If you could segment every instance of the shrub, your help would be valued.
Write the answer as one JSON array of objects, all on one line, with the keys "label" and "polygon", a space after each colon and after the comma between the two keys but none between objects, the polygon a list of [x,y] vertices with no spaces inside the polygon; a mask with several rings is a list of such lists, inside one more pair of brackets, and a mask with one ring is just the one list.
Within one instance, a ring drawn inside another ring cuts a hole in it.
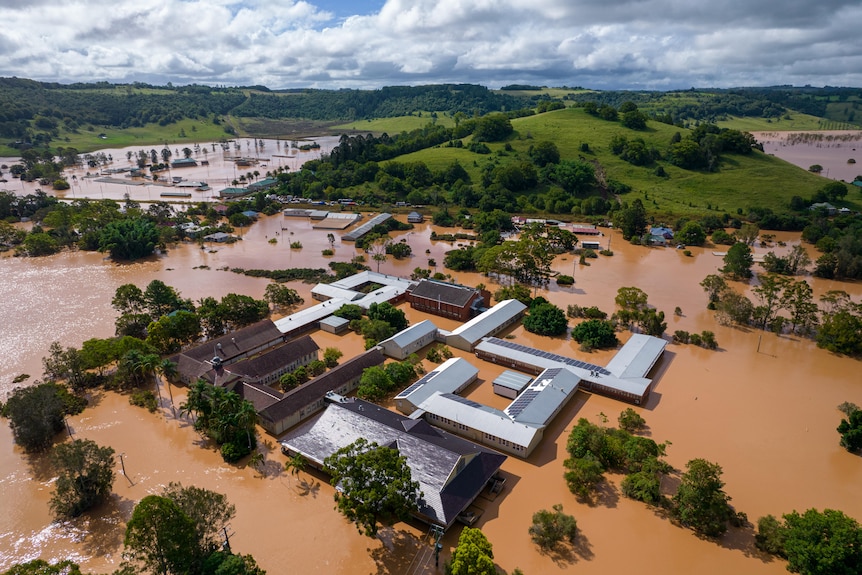
[{"label": "shrub", "polygon": [[690,335],[690,343],[698,346],[702,345],[702,338],[700,334],[694,333]]},{"label": "shrub", "polygon": [[613,256],[614,254],[615,253],[611,250],[607,249],[603,249],[599,251],[599,254],[605,256]]},{"label": "shrub", "polygon": [[708,349],[712,350],[717,349],[718,345],[713,332],[709,331],[703,331],[700,335],[702,340],[700,345]]},{"label": "shrub", "polygon": [[145,408],[151,413],[156,411],[158,406],[156,395],[150,390],[139,390],[132,393],[128,402],[132,405]]},{"label": "shrub", "polygon": [[302,243],[299,241],[295,241],[290,243],[290,248],[293,249],[302,249]]},{"label": "shrub", "polygon": [[223,443],[220,451],[224,461],[228,463],[233,463],[239,460],[251,451],[246,444],[234,442]]},{"label": "shrub", "polygon": [[562,274],[556,278],[556,283],[563,286],[574,285],[574,277],[567,275],[562,275]]},{"label": "shrub", "polygon": [[544,549],[553,549],[561,542],[565,540],[571,543],[575,540],[577,533],[577,522],[573,516],[563,513],[561,504],[554,504],[553,511],[543,510],[534,513],[529,531],[532,541]]},{"label": "shrub", "polygon": [[690,335],[688,331],[682,330],[676,330],[673,335],[673,342],[675,343],[688,344],[690,341]]},{"label": "shrub", "polygon": [[328,249],[323,249],[321,253],[322,253],[323,256],[333,256],[335,252],[333,251],[335,250],[330,249],[326,248]]}]

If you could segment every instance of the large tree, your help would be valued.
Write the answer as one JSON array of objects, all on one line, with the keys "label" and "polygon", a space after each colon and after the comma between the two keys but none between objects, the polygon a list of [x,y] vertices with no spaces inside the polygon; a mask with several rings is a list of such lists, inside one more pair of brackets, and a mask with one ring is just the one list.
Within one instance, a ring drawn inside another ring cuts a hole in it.
[{"label": "large tree", "polygon": [[724,265],[720,271],[735,279],[749,279],[752,275],[751,268],[753,264],[753,258],[751,249],[748,244],[742,242],[738,242],[729,248],[728,253],[723,257]]},{"label": "large tree", "polygon": [[498,575],[493,559],[493,549],[491,544],[479,529],[465,527],[460,534],[457,547],[452,552],[450,560],[446,567],[447,574],[452,575]]},{"label": "large tree", "polygon": [[126,526],[124,543],[126,555],[132,560],[141,564],[145,570],[155,575],[178,574],[190,572],[197,558],[194,552],[197,545],[196,523],[170,498],[154,495],[150,495],[143,498],[135,507],[131,518]]},{"label": "large tree", "polygon": [[550,303],[546,302],[531,307],[529,315],[523,319],[524,328],[528,331],[541,335],[556,336],[564,334],[567,329],[567,319],[562,309]]},{"label": "large tree", "polygon": [[114,450],[110,447],[101,447],[91,440],[80,439],[57,445],[51,455],[51,460],[58,472],[55,488],[50,504],[53,511],[60,518],[78,516],[106,499],[110,494],[114,479]]},{"label": "large tree", "polygon": [[563,504],[554,504],[553,511],[544,509],[533,514],[532,521],[529,531],[532,541],[544,549],[554,549],[564,540],[570,543],[574,543],[577,533],[577,523],[574,517],[563,512]]},{"label": "large tree", "polygon": [[159,233],[154,223],[144,218],[137,218],[133,219],[124,219],[112,222],[106,225],[101,232],[99,239],[99,251],[108,252],[114,260],[135,260],[152,254],[159,239]]},{"label": "large tree", "polygon": [[418,482],[412,480],[411,473],[405,457],[399,454],[398,450],[377,444],[361,438],[337,451],[325,459],[324,468],[331,476],[331,484],[336,487],[335,498],[338,510],[357,526],[359,532],[370,537],[376,537],[379,523],[407,519],[411,513],[417,509],[421,494]]},{"label": "large tree", "polygon": [[64,429],[64,421],[65,407],[59,391],[59,386],[51,383],[44,384],[18,389],[11,395],[5,407],[5,412],[9,418],[14,440],[27,452],[37,452],[49,449],[56,434]]},{"label": "large tree", "polygon": [[821,513],[812,508],[802,514],[795,512],[785,515],[785,530],[784,551],[788,560],[788,570],[806,575],[857,575],[862,572],[862,529],[857,521],[836,510],[826,509]]},{"label": "large tree", "polygon": [[677,493],[673,496],[674,512],[681,523],[704,535],[713,537],[723,534],[727,529],[728,521],[734,517],[734,512],[729,503],[730,497],[722,490],[724,483],[721,479],[722,470],[720,466],[703,459],[693,459],[686,464],[687,471],[683,474]]}]

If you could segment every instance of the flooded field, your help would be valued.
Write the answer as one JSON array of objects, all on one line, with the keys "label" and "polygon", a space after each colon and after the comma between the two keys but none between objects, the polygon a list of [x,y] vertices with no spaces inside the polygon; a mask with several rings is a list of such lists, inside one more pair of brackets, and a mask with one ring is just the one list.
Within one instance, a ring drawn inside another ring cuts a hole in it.
[{"label": "flooded field", "polygon": [[[844,400],[862,404],[858,361],[831,355],[805,339],[721,326],[714,321],[699,282],[723,264],[708,248],[692,248],[693,258],[676,249],[633,247],[616,235],[604,235],[601,244],[611,241],[614,254],[579,266],[571,255],[558,256],[554,268],[575,277],[575,286],[538,291],[557,305],[595,305],[611,313],[617,288],[635,284],[649,294],[650,303],[668,314],[668,332],[714,330],[719,350],[670,344],[655,371],[655,389],[649,404],[639,409],[655,441],[671,441],[667,460],[677,469],[699,456],[720,464],[733,504],[754,522],[760,516],[829,506],[862,520],[862,459],[839,448],[836,428],[841,416],[835,407]],[[110,572],[120,560],[123,525],[137,501],[173,480],[226,493],[237,509],[230,542],[235,551],[252,554],[268,573],[309,572],[357,574],[437,573],[421,539],[427,529],[420,525],[397,525],[375,541],[362,536],[333,509],[332,490],[323,476],[285,474],[275,438],[265,435],[267,464],[264,474],[249,467],[225,465],[184,419],[175,419],[166,403],[155,416],[128,404],[126,398],[106,393],[94,398],[94,406],[69,422],[75,434],[123,452],[128,479],[118,472],[111,503],[86,520],[53,524],[48,508],[53,479],[43,457],[25,457],[13,444],[8,426],[0,425],[0,482],[5,496],[0,521],[0,569],[32,557],[75,558],[89,573]],[[612,424],[626,404],[580,392],[552,424],[539,448],[525,461],[510,457],[503,466],[507,489],[494,500],[477,500],[484,512],[477,524],[493,543],[496,563],[507,574],[518,566],[528,575],[570,571],[593,574],[637,571],[642,573],[785,574],[785,563],[762,555],[754,548],[752,529],[732,530],[718,542],[700,539],[642,504],[622,497],[616,476],[595,505],[581,504],[569,493],[562,477],[567,433],[580,416],[598,423],[605,414]],[[312,230],[308,220],[270,216],[244,231],[243,241],[206,251],[187,244],[143,262],[117,266],[99,254],[69,253],[33,260],[5,257],[0,260],[0,392],[8,392],[17,373],[41,376],[41,357],[53,339],[74,346],[89,338],[111,336],[115,314],[109,302],[118,285],[161,279],[192,299],[235,292],[261,297],[267,282],[221,270],[224,266],[249,268],[324,267],[328,259],[346,261],[358,253],[354,245],[336,240],[334,257],[322,258],[328,230]],[[578,519],[579,542],[568,554],[540,554],[527,535],[533,512],[558,503]],[[438,272],[451,243],[430,241],[431,226],[422,224],[400,236],[413,247],[413,258],[382,263],[380,272],[405,276],[435,258]],[[537,337],[516,327],[514,341],[603,365],[613,352],[582,353],[571,339]],[[480,369],[480,380],[466,391],[471,398],[500,408],[508,402],[492,393],[490,382],[502,370],[456,350]],[[321,348],[337,346],[350,356],[363,348],[359,337],[313,333]],[[845,289],[859,302],[862,286],[809,278],[817,295],[829,289]],[[485,284],[493,291],[498,286],[479,274],[457,274],[456,279],[467,285]],[[456,323],[403,308],[412,322],[428,318],[446,330]],[[445,560],[458,538],[454,528],[443,539]],[[311,305],[310,286],[292,283]],[[777,234],[788,246],[797,243],[798,235]],[[288,242],[300,239],[303,249],[291,251]],[[179,402],[185,390],[173,387],[174,400]],[[669,490],[678,478],[670,477],[664,487]]]},{"label": "flooded field", "polygon": [[[200,143],[176,144],[171,147],[171,161],[185,157],[181,149],[188,147],[192,152],[190,158],[198,163],[194,166],[172,168],[158,173],[158,181],[154,182],[151,177],[131,177],[128,169],[137,167],[136,156],[142,150],[148,153],[154,149],[159,155],[164,145],[140,146],[99,150],[111,159],[108,163],[95,168],[83,167],[65,170],[64,174],[71,187],[67,190],[57,191],[36,182],[25,182],[13,178],[4,170],[6,182],[0,182],[0,188],[22,195],[41,189],[51,195],[66,199],[107,199],[122,200],[127,195],[137,202],[168,201],[176,203],[210,201],[225,187],[234,187],[233,181],[238,181],[237,187],[242,187],[266,177],[266,172],[295,171],[306,161],[318,158],[338,144],[339,136],[324,136],[296,142],[298,146],[316,143],[320,148],[304,150],[292,146],[293,142],[284,140],[241,138],[225,143]],[[210,189],[202,190],[172,185],[174,179],[206,183]],[[17,158],[0,158],[0,164],[12,165],[17,162]],[[161,196],[178,192],[189,193],[187,197]],[[150,176],[149,170],[144,170],[145,175]]]},{"label": "flooded field", "polygon": [[757,141],[763,144],[764,152],[775,156],[802,168],[808,170],[810,166],[818,164],[823,167],[822,176],[832,179],[852,182],[856,176],[862,174],[862,130],[850,131],[790,132],[752,132]]}]

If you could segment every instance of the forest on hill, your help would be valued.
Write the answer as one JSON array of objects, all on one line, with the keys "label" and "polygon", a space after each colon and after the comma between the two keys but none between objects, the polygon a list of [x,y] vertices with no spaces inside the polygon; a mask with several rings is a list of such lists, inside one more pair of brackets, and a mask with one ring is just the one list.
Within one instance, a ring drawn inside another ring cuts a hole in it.
[{"label": "forest on hill", "polygon": [[727,89],[697,89],[663,92],[639,91],[592,91],[579,88],[543,88],[531,86],[511,86],[496,91],[480,85],[458,84],[383,87],[375,90],[271,90],[263,86],[229,87],[190,85],[111,84],[107,82],[66,84],[40,82],[22,78],[0,78],[0,145],[21,149],[32,147],[59,147],[70,136],[81,132],[168,125],[190,119],[222,124],[229,118],[298,119],[321,122],[338,122],[398,117],[420,114],[475,117],[491,113],[533,109],[545,103],[579,107],[589,102],[618,108],[625,102],[635,103],[649,118],[680,126],[705,122],[712,123],[729,116],[777,119],[795,112],[858,126],[862,123],[862,88],[775,87]]}]

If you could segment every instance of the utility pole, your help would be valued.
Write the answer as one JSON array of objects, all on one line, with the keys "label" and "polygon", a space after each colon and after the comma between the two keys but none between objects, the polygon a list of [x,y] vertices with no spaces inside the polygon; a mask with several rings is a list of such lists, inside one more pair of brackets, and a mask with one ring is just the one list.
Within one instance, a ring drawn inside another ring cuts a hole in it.
[{"label": "utility pole", "polygon": [[124,464],[124,453],[120,453],[119,456],[120,459],[122,472],[124,476],[128,476],[127,475]]},{"label": "utility pole", "polygon": [[232,534],[228,534],[227,526],[223,526],[222,530],[225,540],[223,544],[223,548],[228,554],[232,554],[229,539]]}]

